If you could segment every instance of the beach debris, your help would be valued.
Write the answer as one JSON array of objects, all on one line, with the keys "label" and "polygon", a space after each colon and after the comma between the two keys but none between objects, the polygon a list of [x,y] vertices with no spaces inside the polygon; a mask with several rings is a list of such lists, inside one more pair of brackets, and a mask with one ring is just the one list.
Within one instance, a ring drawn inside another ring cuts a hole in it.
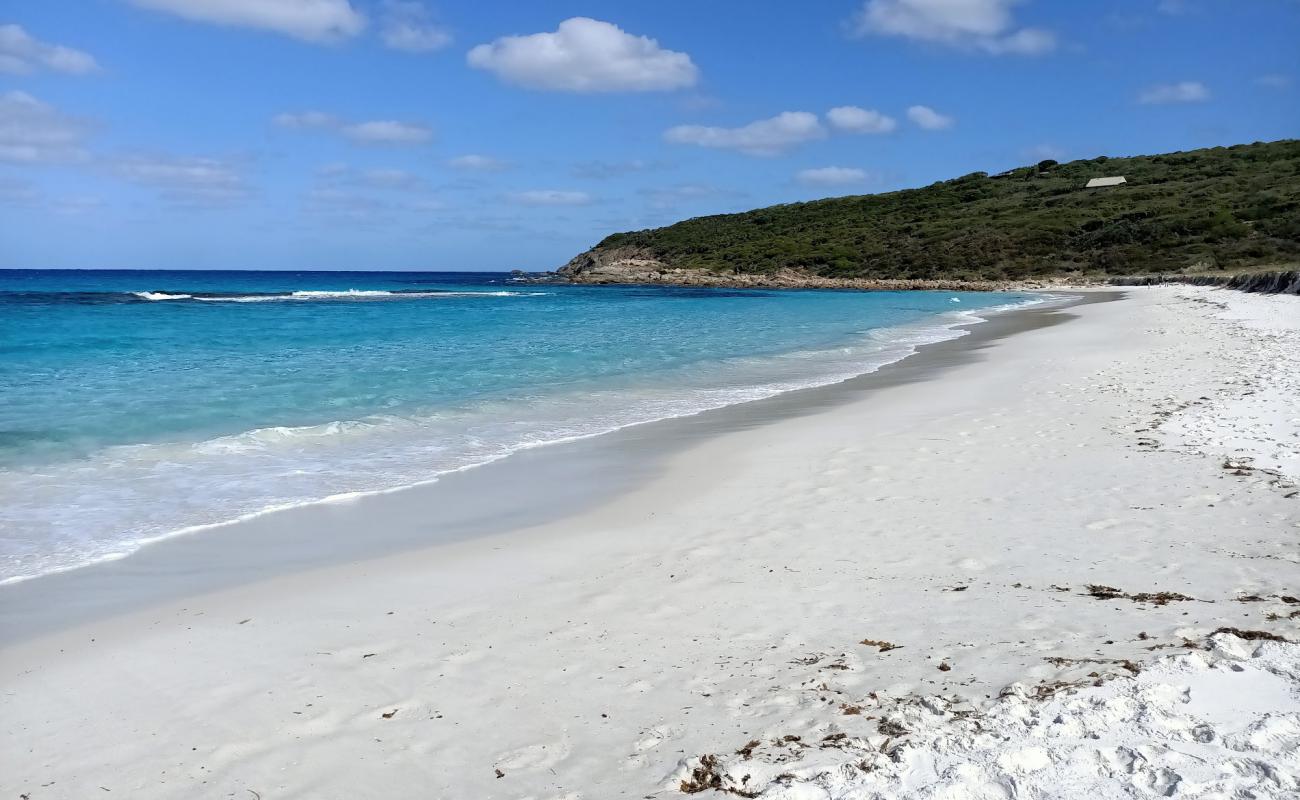
[{"label": "beach debris", "polygon": [[1255,471],[1255,467],[1252,466],[1253,458],[1247,457],[1236,457],[1238,458],[1227,457],[1222,465],[1222,469],[1232,472],[1232,474],[1240,476],[1246,476],[1250,475]]},{"label": "beach debris", "polygon": [[504,778],[505,774],[500,768],[494,768],[495,776],[498,779]]},{"label": "beach debris", "polygon": [[891,650],[903,647],[888,641],[882,640],[864,639],[859,643],[863,645],[877,647],[879,652],[883,653]]},{"label": "beach debris", "polygon": [[[1128,659],[1075,658],[1056,656],[1043,657],[1048,663],[1058,667],[1063,667],[1086,664],[1116,665],[1135,675],[1141,671],[1141,666]],[[1095,677],[1096,673],[1089,675]]]},{"label": "beach debris", "polygon": [[246,618],[240,621],[236,624],[243,625],[251,621],[252,618]]},{"label": "beach debris", "polygon": [[937,668],[940,671],[946,672],[951,671],[952,667],[945,661],[940,663]]},{"label": "beach debris", "polygon": [[391,711],[381,713],[381,717],[384,719],[390,719],[394,717],[398,713],[399,709],[396,708]]},{"label": "beach debris", "polygon": [[722,790],[722,779],[717,770],[718,764],[717,757],[711,754],[703,754],[698,759],[698,765],[693,768],[688,779],[682,781],[679,788],[682,793],[691,794],[699,793],[711,789]]},{"label": "beach debris", "polygon": [[364,659],[368,658],[373,657],[378,654],[374,653],[365,653],[367,654],[363,654],[361,658]]},{"label": "beach debris", "polygon": [[1215,630],[1212,635],[1221,634],[1227,634],[1241,639],[1255,641],[1259,640],[1286,643],[1291,643],[1290,640],[1272,632],[1255,630],[1244,630],[1232,627],[1222,627]]},{"label": "beach debris", "polygon": [[894,738],[909,734],[910,730],[894,719],[890,718],[883,718],[877,724],[877,730],[882,734]]},{"label": "beach debris", "polygon": [[1133,593],[1127,593],[1113,587],[1097,584],[1088,584],[1084,595],[1100,599],[1127,599],[1135,602],[1150,603],[1161,607],[1171,602],[1195,601],[1195,598],[1180,593],[1164,591],[1153,593],[1149,592]]}]

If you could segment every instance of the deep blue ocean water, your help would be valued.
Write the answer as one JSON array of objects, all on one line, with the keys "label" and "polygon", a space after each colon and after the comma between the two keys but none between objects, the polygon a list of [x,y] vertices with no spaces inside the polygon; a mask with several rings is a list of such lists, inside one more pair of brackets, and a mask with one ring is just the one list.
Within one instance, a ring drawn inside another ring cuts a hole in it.
[{"label": "deep blue ocean water", "polygon": [[127,554],[143,543],[187,529],[330,497],[421,483],[531,447],[846,379],[908,355],[919,344],[951,337],[978,309],[1024,302],[1024,295],[940,292],[873,293],[526,285],[496,273],[91,271],[0,271],[0,581],[25,578]]}]

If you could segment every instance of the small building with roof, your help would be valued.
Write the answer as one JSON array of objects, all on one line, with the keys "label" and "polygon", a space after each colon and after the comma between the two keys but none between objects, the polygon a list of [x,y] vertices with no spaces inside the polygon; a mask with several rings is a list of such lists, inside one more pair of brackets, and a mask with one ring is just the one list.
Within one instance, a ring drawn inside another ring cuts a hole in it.
[{"label": "small building with roof", "polygon": [[1102,177],[1090,179],[1087,183],[1085,188],[1100,188],[1121,185],[1126,183],[1126,178],[1123,176],[1115,176],[1111,177]]}]

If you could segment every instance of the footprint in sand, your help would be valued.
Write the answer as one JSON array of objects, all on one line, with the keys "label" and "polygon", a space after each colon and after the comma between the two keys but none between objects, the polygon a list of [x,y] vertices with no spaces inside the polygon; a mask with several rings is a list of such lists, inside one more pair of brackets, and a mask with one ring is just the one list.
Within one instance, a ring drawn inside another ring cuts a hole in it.
[{"label": "footprint in sand", "polygon": [[571,747],[565,739],[542,744],[531,745],[499,754],[495,760],[496,767],[504,771],[522,771],[548,769],[561,762],[571,754]]}]

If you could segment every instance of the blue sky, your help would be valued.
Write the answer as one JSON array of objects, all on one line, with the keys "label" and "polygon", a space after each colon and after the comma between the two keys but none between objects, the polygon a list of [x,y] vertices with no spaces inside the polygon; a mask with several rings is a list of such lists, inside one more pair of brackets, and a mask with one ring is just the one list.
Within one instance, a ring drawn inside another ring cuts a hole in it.
[{"label": "blue sky", "polygon": [[444,0],[52,0],[6,4],[0,11],[0,268],[550,269],[614,231],[663,225],[687,217],[834,195],[884,191],[1037,161],[1158,152],[1300,136],[1300,3],[1295,0],[844,0],[798,3],[673,0],[584,3],[554,1],[455,3]]}]

